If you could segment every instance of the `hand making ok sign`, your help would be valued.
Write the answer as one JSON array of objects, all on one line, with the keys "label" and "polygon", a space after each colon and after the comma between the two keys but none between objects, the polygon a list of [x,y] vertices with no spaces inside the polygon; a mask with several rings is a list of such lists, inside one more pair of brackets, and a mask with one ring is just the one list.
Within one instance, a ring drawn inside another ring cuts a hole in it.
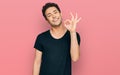
[{"label": "hand making ok sign", "polygon": [[79,19],[76,12],[76,14],[75,18],[72,13],[70,13],[71,17],[71,19],[68,19],[64,21],[64,26],[71,32],[76,32],[76,28],[77,24],[81,19],[81,16]]}]

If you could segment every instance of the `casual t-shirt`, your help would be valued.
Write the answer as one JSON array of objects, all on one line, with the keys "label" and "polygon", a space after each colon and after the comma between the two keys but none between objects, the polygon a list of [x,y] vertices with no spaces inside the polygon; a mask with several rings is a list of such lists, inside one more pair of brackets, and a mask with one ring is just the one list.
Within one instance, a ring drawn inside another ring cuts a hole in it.
[{"label": "casual t-shirt", "polygon": [[[42,52],[42,60],[40,68],[40,72],[39,75],[71,75],[71,63],[70,48],[70,32],[67,30],[63,37],[62,37],[58,39],[57,39],[51,36],[53,35],[50,34],[50,30],[46,30],[48,31],[43,32],[37,36],[34,46],[34,48],[36,48],[38,50]],[[80,46],[80,36],[76,31],[78,43]]]}]

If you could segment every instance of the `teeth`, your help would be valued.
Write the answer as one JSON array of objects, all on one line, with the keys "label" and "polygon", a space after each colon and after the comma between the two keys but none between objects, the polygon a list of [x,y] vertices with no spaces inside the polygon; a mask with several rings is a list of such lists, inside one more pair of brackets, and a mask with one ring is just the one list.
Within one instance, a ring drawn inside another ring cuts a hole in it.
[{"label": "teeth", "polygon": [[59,19],[54,19],[53,21],[55,22]]}]

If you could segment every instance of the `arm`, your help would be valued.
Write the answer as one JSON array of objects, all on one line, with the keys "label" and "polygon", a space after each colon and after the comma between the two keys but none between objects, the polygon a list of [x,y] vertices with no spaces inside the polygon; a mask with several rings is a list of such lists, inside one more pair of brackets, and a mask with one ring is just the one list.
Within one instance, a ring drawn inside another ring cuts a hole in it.
[{"label": "arm", "polygon": [[75,62],[79,59],[80,54],[80,50],[78,49],[80,49],[79,45],[77,41],[76,27],[77,23],[81,20],[81,16],[78,20],[77,13],[75,18],[71,12],[71,18],[72,16],[71,20],[67,19],[64,23],[66,28],[70,31],[71,43],[70,53],[71,55],[72,60]]},{"label": "arm", "polygon": [[70,32],[71,40],[71,46],[70,50],[72,61],[76,62],[79,58],[80,54],[80,49],[79,51],[80,47],[77,40],[77,36],[76,32]]},{"label": "arm", "polygon": [[37,50],[36,48],[35,53],[35,57],[33,67],[33,75],[39,75],[40,68],[41,64],[42,52]]}]

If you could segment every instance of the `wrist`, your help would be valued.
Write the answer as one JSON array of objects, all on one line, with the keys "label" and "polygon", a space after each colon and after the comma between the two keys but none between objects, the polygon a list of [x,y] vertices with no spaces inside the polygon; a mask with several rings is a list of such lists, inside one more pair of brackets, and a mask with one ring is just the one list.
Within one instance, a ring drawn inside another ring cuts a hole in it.
[{"label": "wrist", "polygon": [[71,34],[76,33],[76,31],[70,31]]}]

